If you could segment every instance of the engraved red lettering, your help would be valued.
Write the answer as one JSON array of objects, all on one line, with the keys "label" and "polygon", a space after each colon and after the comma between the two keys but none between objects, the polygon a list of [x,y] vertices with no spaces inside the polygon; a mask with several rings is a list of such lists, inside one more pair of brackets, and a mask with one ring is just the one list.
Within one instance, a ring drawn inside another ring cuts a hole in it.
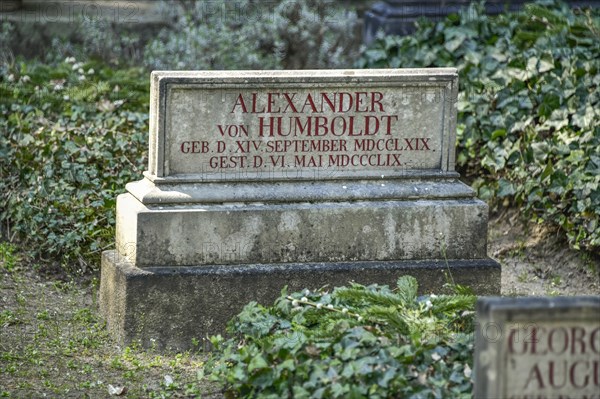
[{"label": "engraved red lettering", "polygon": [[523,341],[522,351],[518,352],[516,351],[514,345],[516,342],[520,341],[518,337],[519,331],[518,327],[517,329],[511,329],[508,338],[508,343],[509,353],[519,354],[523,354],[526,353],[527,349],[527,342]]},{"label": "engraved red lettering", "polygon": [[524,387],[524,389],[528,389],[527,388],[532,381],[536,381],[538,385],[538,389],[542,389],[544,388],[544,384],[542,376],[542,374],[539,369],[538,364],[535,364],[532,368],[530,372]]},{"label": "engraved red lettering", "polygon": [[298,113],[298,111],[295,106],[293,102],[293,98],[295,97],[297,93],[291,93],[291,98],[289,93],[283,93],[283,95],[287,103],[286,106],[283,111],[284,113],[287,112],[288,108],[291,108],[292,112],[297,113]]},{"label": "engraved red lettering", "polygon": [[577,353],[576,348],[576,342],[579,343],[579,347],[580,349],[579,353],[584,353],[586,352],[585,347],[584,336],[585,338],[585,331],[583,328],[579,327],[571,327],[571,354],[575,354]]},{"label": "engraved red lettering", "polygon": [[549,385],[556,389],[564,387],[566,385],[567,381],[567,361],[565,360],[562,365],[562,384],[558,385],[555,381],[556,373],[555,366],[555,362],[553,361],[549,361]]},{"label": "engraved red lettering", "polygon": [[380,92],[372,92],[371,105],[371,112],[377,112],[375,109],[375,105],[378,105],[379,109],[380,112],[384,112],[383,106],[381,102],[383,98],[383,94]]},{"label": "engraved red lettering", "polygon": [[247,113],[247,110],[242,94],[239,94],[233,107],[231,111],[231,113],[235,113],[236,107],[239,106],[241,107],[242,111],[242,113]]},{"label": "engraved red lettering", "polygon": [[576,371],[577,367],[581,364],[584,364],[587,369],[589,369],[589,362],[581,360],[579,360],[572,365],[570,369],[570,381],[571,385],[577,388],[586,388],[589,382],[589,374],[586,374],[582,384],[580,385],[576,383],[575,376],[580,376],[584,374],[582,372],[578,372]]},{"label": "engraved red lettering", "polygon": [[[559,355],[563,353],[567,350],[569,341],[568,337],[568,333],[566,329],[562,327],[558,327],[560,328],[555,328],[550,331],[548,338],[548,345],[551,352]],[[555,344],[557,340],[555,337],[558,331],[562,333],[562,346],[558,352]]]}]

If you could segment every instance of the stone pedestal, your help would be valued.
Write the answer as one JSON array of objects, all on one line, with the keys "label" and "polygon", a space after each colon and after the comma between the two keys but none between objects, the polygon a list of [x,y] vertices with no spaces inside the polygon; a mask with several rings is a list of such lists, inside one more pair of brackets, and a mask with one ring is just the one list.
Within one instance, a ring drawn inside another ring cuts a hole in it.
[{"label": "stone pedestal", "polygon": [[479,292],[497,292],[500,275],[497,263],[491,259],[436,261],[381,261],[224,265],[200,267],[158,268],[139,268],[120,256],[114,250],[103,253],[102,264],[101,307],[111,333],[124,346],[136,340],[145,347],[155,347],[169,349],[182,349],[191,347],[194,337],[206,349],[210,349],[205,338],[209,335],[222,333],[228,320],[240,311],[245,303],[252,301],[270,305],[280,294],[282,288],[287,284],[289,292],[300,290],[308,287],[319,288],[328,284],[332,287],[345,285],[350,281],[366,284],[393,284],[400,275],[411,275],[419,280],[421,292],[438,292],[447,281],[444,271],[451,270],[456,283],[468,286]]},{"label": "stone pedestal", "polygon": [[500,293],[500,266],[486,255],[487,207],[469,187],[460,182],[454,168],[456,73],[454,69],[427,70],[220,72],[155,72],[152,79],[150,166],[142,181],[127,184],[127,193],[118,197],[116,250],[103,255],[100,302],[110,330],[125,344],[138,339],[145,346],[154,343],[162,348],[183,349],[191,346],[192,340],[223,332],[225,323],[251,301],[270,304],[287,284],[290,290],[344,285],[348,282],[394,284],[400,275],[411,274],[418,279],[422,292],[438,292],[449,277],[483,295]]}]

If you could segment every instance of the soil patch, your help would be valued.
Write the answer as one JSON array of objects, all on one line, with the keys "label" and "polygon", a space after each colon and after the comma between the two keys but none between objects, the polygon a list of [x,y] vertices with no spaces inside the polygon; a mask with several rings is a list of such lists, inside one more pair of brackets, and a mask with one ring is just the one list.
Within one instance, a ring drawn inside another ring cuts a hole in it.
[{"label": "soil patch", "polygon": [[524,224],[520,219],[517,210],[507,210],[490,218],[488,233],[488,254],[502,263],[502,295],[519,296],[592,295],[600,295],[600,256],[570,249],[560,231],[543,225]]},{"label": "soil patch", "polygon": [[[5,250],[0,260],[0,397],[106,397],[119,396],[152,398],[157,397],[192,397],[199,390],[209,397],[220,396],[216,387],[198,379],[198,372],[202,368],[207,355],[197,352],[174,354],[161,354],[151,349],[121,348],[108,336],[96,304],[98,280],[66,281],[65,275],[46,272],[6,251],[7,245],[0,243]],[[570,249],[557,231],[541,226],[529,226],[520,222],[518,211],[509,210],[490,218],[488,254],[502,263],[502,295],[600,295],[600,257]]]}]

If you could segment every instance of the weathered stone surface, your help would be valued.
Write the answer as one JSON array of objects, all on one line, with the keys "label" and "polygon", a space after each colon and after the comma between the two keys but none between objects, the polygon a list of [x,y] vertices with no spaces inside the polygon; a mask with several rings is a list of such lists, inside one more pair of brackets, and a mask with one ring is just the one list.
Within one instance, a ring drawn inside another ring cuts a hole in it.
[{"label": "weathered stone surface", "polygon": [[222,265],[229,264],[262,263],[364,261],[369,260],[486,259],[487,225],[487,205],[474,198],[403,201],[371,201],[262,204],[233,203],[160,207],[144,205],[130,194],[122,194],[117,200],[117,248],[122,256],[132,260],[138,267]]},{"label": "weathered stone surface", "polygon": [[479,294],[499,294],[500,265],[486,256],[487,205],[476,198],[472,189],[460,182],[454,168],[457,74],[454,68],[394,70],[189,72],[154,72],[151,87],[149,167],[142,180],[127,185],[127,192],[117,199],[116,252],[106,252],[102,265],[101,305],[110,329],[126,343],[139,338],[145,346],[154,338],[163,347],[183,348],[189,346],[193,337],[222,332],[226,322],[253,299],[268,305],[286,284],[292,289],[317,288],[324,284],[341,285],[351,281],[393,284],[401,274],[413,274],[424,290],[438,291],[445,281],[443,273],[450,272],[456,282],[470,286]]},{"label": "weathered stone surface", "polygon": [[306,71],[174,72],[153,72],[151,81],[150,146],[149,173],[160,178],[178,176],[204,180],[295,179],[313,178],[316,171],[333,171],[336,177],[369,177],[394,176],[407,170],[453,170],[456,116],[457,74],[454,68],[430,69],[330,70]]},{"label": "weathered stone surface", "polygon": [[600,296],[592,297],[526,298],[481,298],[477,305],[477,318],[475,352],[475,399],[494,398],[523,399],[528,398],[552,399],[559,398],[600,398]]},{"label": "weathered stone surface", "polygon": [[264,181],[250,182],[244,181],[226,182],[180,182],[174,179],[153,181],[147,179],[127,184],[127,190],[144,205],[168,205],[197,203],[252,202],[264,203],[279,202],[349,201],[386,200],[391,199],[407,201],[421,199],[440,200],[450,198],[474,198],[474,193],[471,188],[457,180],[458,174],[447,174],[441,177],[435,173],[420,173],[419,176],[409,175],[401,179],[342,180],[328,179],[328,175],[318,175],[311,181]]},{"label": "weathered stone surface", "polygon": [[438,292],[447,281],[444,271],[452,269],[454,282],[468,286],[483,294],[498,294],[500,273],[497,263],[491,260],[437,261],[352,262],[294,263],[272,265],[255,264],[197,267],[140,269],[112,250],[103,253],[100,298],[101,309],[107,320],[108,328],[122,346],[137,342],[146,347],[153,346],[162,349],[182,350],[191,347],[193,338],[203,342],[207,335],[222,333],[228,320],[241,311],[246,302],[255,301],[269,306],[279,296],[282,288],[287,285],[289,290],[316,289],[328,284],[332,287],[344,285],[351,281],[366,284],[376,283],[394,285],[398,277],[406,274],[414,276],[420,281],[420,293]]}]

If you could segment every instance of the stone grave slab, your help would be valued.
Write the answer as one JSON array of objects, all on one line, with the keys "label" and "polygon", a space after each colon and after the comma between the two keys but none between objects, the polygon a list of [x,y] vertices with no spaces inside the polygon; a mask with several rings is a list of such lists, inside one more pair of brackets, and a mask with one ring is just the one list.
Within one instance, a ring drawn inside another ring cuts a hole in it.
[{"label": "stone grave slab", "polygon": [[196,72],[152,72],[151,86],[149,166],[142,180],[127,185],[127,192],[117,198],[116,249],[103,255],[100,304],[110,328],[121,341],[139,340],[146,346],[151,338],[161,347],[186,348],[192,339],[223,332],[226,321],[251,300],[269,304],[285,285],[295,289],[347,284],[351,280],[361,283],[393,284],[402,273],[416,276],[423,291],[438,291],[450,271],[456,282],[470,286],[479,294],[499,294],[500,265],[486,256],[487,208],[460,179],[454,168],[456,119],[457,75],[455,68],[436,69]]},{"label": "stone grave slab", "polygon": [[477,305],[477,320],[475,350],[475,398],[538,399],[600,399],[600,296],[592,297],[520,298],[481,298]]}]

